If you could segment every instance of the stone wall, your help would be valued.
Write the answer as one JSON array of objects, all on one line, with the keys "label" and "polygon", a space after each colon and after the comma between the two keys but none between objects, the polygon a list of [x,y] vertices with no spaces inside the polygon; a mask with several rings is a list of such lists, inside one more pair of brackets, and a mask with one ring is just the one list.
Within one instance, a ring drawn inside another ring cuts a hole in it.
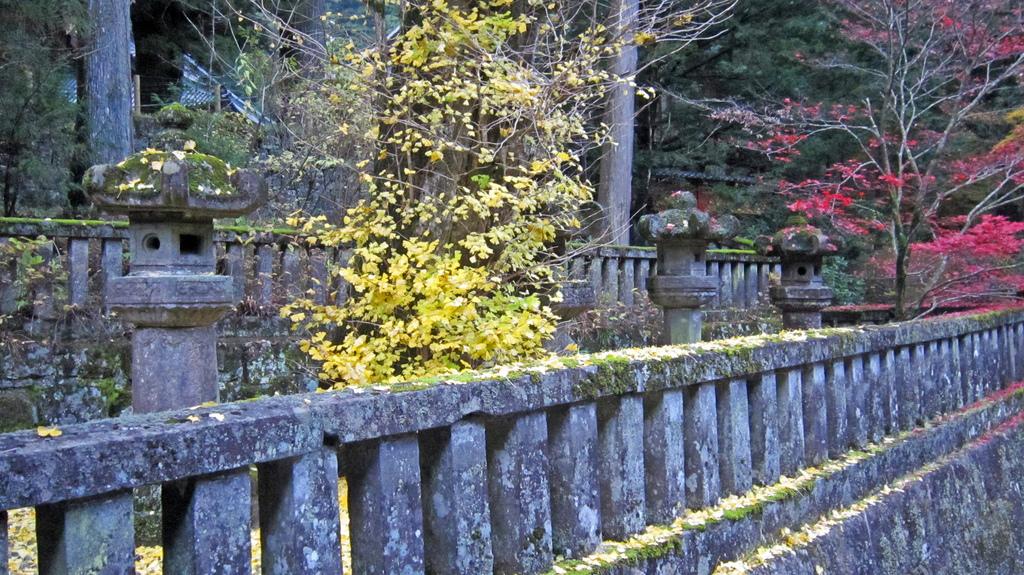
[{"label": "stone wall", "polygon": [[[52,325],[46,337],[14,337],[0,346],[0,432],[41,425],[63,425],[107,417],[115,417],[131,411],[131,353],[130,336],[117,322],[102,320],[102,328],[92,333],[83,333],[83,327],[70,320]],[[219,338],[217,351],[221,400],[232,401],[270,395],[313,391],[317,384],[315,369],[299,350],[285,320],[272,317],[231,316],[218,324]]]},{"label": "stone wall", "polygon": [[[371,388],[273,398],[67,426],[57,438],[21,431],[0,436],[0,511],[35,506],[39,532],[64,535],[40,540],[39,556],[61,562],[56,571],[124,571],[134,560],[132,489],[157,485],[163,492],[163,516],[190,518],[164,534],[164,556],[171,565],[206,557],[213,548],[224,571],[248,568],[251,526],[259,524],[264,573],[339,573],[343,552],[357,574],[444,572],[495,573],[709,573],[717,564],[738,558],[768,535],[812,523],[828,511],[851,505],[889,482],[941,458],[1022,411],[1022,390],[1010,384],[1024,375],[1024,312],[1016,310],[873,327],[826,330],[552,359],[542,364],[407,383],[387,391]],[[342,547],[338,476],[344,476],[351,543]],[[257,490],[252,488],[249,467],[256,466]],[[252,517],[252,499],[258,500],[259,517]]]},{"label": "stone wall", "polygon": [[[15,309],[14,294],[22,287],[14,283],[19,273],[17,262],[0,261],[0,315],[13,314],[12,320],[0,325],[0,432],[42,424],[65,424],[118,415],[130,404],[130,337],[122,325],[105,314],[102,295],[107,278],[123,275],[128,246],[125,222],[0,218],[0,242],[42,236],[52,239],[43,256],[59,270],[42,283],[28,286],[21,309]],[[349,256],[346,250],[320,248],[285,229],[255,229],[237,226],[221,226],[215,235],[219,272],[233,277],[239,310],[218,324],[221,398],[226,401],[311,390],[316,382],[312,368],[298,351],[284,321],[276,317],[280,305],[304,294],[321,303],[344,303],[348,287],[328,273],[333,266],[343,265]],[[750,334],[773,323],[765,299],[769,275],[777,265],[776,260],[743,253],[710,253],[707,272],[720,279],[720,295],[711,306],[721,309],[725,321],[710,321],[709,335],[716,338]],[[632,306],[642,298],[647,276],[657,268],[654,250],[630,247],[606,247],[576,256],[569,265],[574,274],[591,282],[600,302]],[[731,309],[750,309],[765,322],[727,313]],[[637,346],[644,342],[616,337],[617,346]]]}]

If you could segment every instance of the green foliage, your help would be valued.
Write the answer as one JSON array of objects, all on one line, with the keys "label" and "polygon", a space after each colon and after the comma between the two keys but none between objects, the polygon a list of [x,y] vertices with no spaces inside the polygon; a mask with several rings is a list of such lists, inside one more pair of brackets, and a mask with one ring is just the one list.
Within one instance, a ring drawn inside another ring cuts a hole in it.
[{"label": "green foliage", "polygon": [[81,2],[64,0],[15,1],[0,0],[0,8],[4,21],[0,29],[0,154],[0,194],[3,200],[2,215],[14,215],[18,207],[51,208],[63,204],[70,181],[68,166],[79,148],[74,139],[75,106],[64,92],[66,83],[73,76],[70,65],[73,54],[67,47],[67,35],[80,33],[84,25],[84,11]]},{"label": "green foliage", "polygon": [[861,278],[853,274],[850,270],[850,261],[841,256],[825,257],[822,272],[823,281],[833,290],[833,305],[852,305],[864,303],[866,292],[866,282]]}]

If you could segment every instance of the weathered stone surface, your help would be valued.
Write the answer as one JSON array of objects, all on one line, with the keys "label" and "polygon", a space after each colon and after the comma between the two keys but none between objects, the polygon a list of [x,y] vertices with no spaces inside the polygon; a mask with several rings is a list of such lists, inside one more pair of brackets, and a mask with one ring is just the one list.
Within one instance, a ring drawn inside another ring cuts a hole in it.
[{"label": "weathered stone surface", "polygon": [[869,401],[869,436],[872,442],[878,442],[885,434],[887,422],[891,415],[887,413],[885,407],[891,402],[886,395],[888,387],[883,380],[882,357],[880,353],[870,353],[865,358],[865,379],[868,387]]},{"label": "weathered stone surface", "polygon": [[598,480],[600,492],[602,535],[605,539],[623,540],[643,529],[645,525],[645,488],[643,430],[643,397],[635,395],[627,395],[619,398],[604,400],[598,403]]},{"label": "weathered stone surface", "polygon": [[122,491],[97,497],[38,507],[36,513],[39,574],[44,575],[75,575],[88,573],[98,575],[126,575],[134,573],[135,552],[131,493]]},{"label": "weathered stone surface", "polygon": [[[46,482],[16,480],[0,486],[0,508],[12,508],[87,496],[91,494],[211,473],[309,452],[315,446],[322,445],[325,434],[344,444],[450,425],[470,414],[500,416],[545,409],[622,393],[641,393],[755,375],[765,369],[770,371],[865,354],[869,351],[960,334],[988,326],[1020,322],[1021,312],[1005,312],[973,317],[958,317],[867,328],[798,341],[764,341],[747,348],[711,351],[667,348],[663,359],[617,360],[595,365],[552,370],[547,373],[479,380],[458,385],[424,384],[417,391],[386,393],[335,392],[268,399],[174,413],[131,417],[64,428],[64,436],[47,440],[46,449],[40,451],[35,433],[23,432],[0,435],[0,477],[50,477]],[[208,417],[211,411],[226,415],[223,422]],[[117,470],[99,463],[119,460]],[[198,423],[187,420],[189,416],[199,417]],[[174,453],[173,466],[166,461]]]},{"label": "weathered stone surface", "polygon": [[601,542],[601,510],[598,480],[598,429],[596,404],[590,402],[550,411],[548,415],[548,455],[550,462],[551,513],[553,552],[564,557],[581,557],[592,551]]},{"label": "weathered stone surface", "polygon": [[343,461],[349,488],[349,513],[352,548],[352,565],[355,572],[370,575],[414,575],[424,573],[424,529],[420,485],[420,454],[417,435],[404,435],[377,441],[365,442],[347,447],[343,452]]},{"label": "weathered stone surface", "polygon": [[504,421],[495,421],[489,426],[487,435],[488,467],[488,486],[492,520],[492,545],[494,556],[494,571],[496,575],[533,574],[545,571],[552,561],[552,534],[546,452],[547,434],[546,416],[542,411],[520,415]]},{"label": "weathered stone surface", "polygon": [[766,485],[776,482],[780,475],[779,421],[777,380],[775,373],[763,373],[753,378],[750,383],[749,404],[751,448],[751,457],[754,481],[761,485]]},{"label": "weathered stone surface", "polygon": [[804,465],[805,457],[803,403],[802,369],[790,369],[778,372],[778,401],[779,423],[780,465],[781,472],[785,475],[791,476]]},{"label": "weathered stone surface", "polygon": [[688,388],[684,399],[685,413],[685,457],[687,500],[687,506],[694,509],[711,506],[718,502],[721,495],[721,486],[719,464],[720,451],[718,439],[718,432],[716,387],[715,383],[706,383]]},{"label": "weathered stone surface", "polygon": [[216,343],[216,328],[212,326],[173,329],[157,328],[137,328],[132,335],[132,402],[135,413],[155,412],[197,405],[218,399]]},{"label": "weathered stone surface", "polygon": [[990,441],[978,443],[952,461],[897,490],[885,495],[881,501],[850,517],[793,553],[784,555],[751,572],[760,575],[790,575],[819,572],[901,575],[908,573],[969,573],[999,575],[1024,572],[1024,543],[1020,540],[1024,525],[1024,509],[1015,478],[1024,473],[1024,434],[1018,426]]},{"label": "weathered stone surface", "polygon": [[421,435],[421,455],[423,484],[424,546],[426,550],[426,571],[441,575],[469,573],[489,573],[493,568],[493,554],[491,548],[491,527],[487,488],[485,427],[480,421],[468,420],[457,423],[450,428],[426,432]]},{"label": "weathered stone surface", "polygon": [[271,575],[330,575],[341,573],[340,518],[338,503],[338,459],[334,448],[319,447],[308,453],[297,457],[265,463],[259,467],[259,517],[263,574]]},{"label": "weathered stone surface", "polygon": [[685,507],[686,489],[684,418],[684,393],[677,389],[645,395],[644,404],[644,467],[646,483],[645,501],[647,522],[653,524],[665,524],[680,516]]},{"label": "weathered stone surface", "polygon": [[752,487],[752,471],[747,381],[743,379],[733,379],[719,385],[717,403],[717,419],[720,459],[720,474],[722,490],[724,494],[743,494]]},{"label": "weathered stone surface", "polygon": [[802,395],[803,399],[802,408],[804,420],[804,447],[805,461],[808,465],[815,466],[826,460],[828,456],[828,422],[825,366],[819,362],[805,368],[802,375]]},{"label": "weathered stone surface", "polygon": [[231,472],[164,484],[162,502],[164,572],[185,575],[249,575],[251,568],[251,544],[250,537],[252,498],[251,479],[247,467]]},{"label": "weathered stone surface", "polygon": [[89,243],[88,239],[71,238],[68,242],[68,303],[79,308],[86,307],[89,283]]},{"label": "weathered stone surface", "polygon": [[835,458],[846,452],[850,446],[848,404],[847,400],[850,386],[846,371],[846,361],[839,359],[826,364],[826,401],[828,434],[828,453],[830,457]]},{"label": "weathered stone surface", "polygon": [[[782,529],[797,530],[832,510],[849,505],[902,476],[911,473],[970,442],[1019,413],[1024,406],[1024,398],[1018,395],[977,411],[959,415],[935,427],[927,428],[879,454],[874,455],[817,481],[813,487],[781,501],[766,503],[761,510],[736,520],[726,519],[697,530],[686,530],[676,539],[644,551],[650,558],[621,563],[606,571],[615,575],[656,575],[688,573],[710,574],[720,562],[734,560],[779,537]],[[863,573],[873,575],[878,564],[879,545],[854,521],[828,532],[851,542],[867,542],[859,553],[864,559],[855,563],[864,571],[833,564],[825,573]],[[942,550],[935,543],[918,549],[938,553],[935,561],[941,561]],[[819,575],[811,562],[797,565],[811,575]],[[886,516],[895,515],[886,512],[887,506],[878,506]],[[906,569],[895,573],[914,572]]]}]

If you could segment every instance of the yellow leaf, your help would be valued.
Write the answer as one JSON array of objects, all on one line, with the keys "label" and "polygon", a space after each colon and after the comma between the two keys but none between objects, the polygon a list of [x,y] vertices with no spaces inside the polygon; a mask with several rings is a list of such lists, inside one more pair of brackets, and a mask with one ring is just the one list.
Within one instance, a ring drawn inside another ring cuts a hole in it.
[{"label": "yellow leaf", "polygon": [[196,148],[196,142],[192,140],[189,140],[184,143],[183,148],[184,151],[194,151]]},{"label": "yellow leaf", "polygon": [[62,430],[56,427],[51,427],[39,426],[36,430],[37,436],[45,438],[54,438],[59,437],[63,434]]}]

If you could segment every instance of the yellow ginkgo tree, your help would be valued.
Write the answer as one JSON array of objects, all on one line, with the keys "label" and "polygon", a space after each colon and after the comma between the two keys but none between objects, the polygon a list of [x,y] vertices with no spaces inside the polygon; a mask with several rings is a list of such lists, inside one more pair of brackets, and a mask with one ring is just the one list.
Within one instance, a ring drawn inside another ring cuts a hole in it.
[{"label": "yellow ginkgo tree", "polygon": [[317,305],[308,300],[294,301],[283,313],[310,334],[301,348],[321,365],[321,378],[335,386],[387,382],[533,358],[543,353],[543,342],[554,332],[556,319],[548,305],[558,297],[551,247],[558,231],[575,227],[575,209],[593,194],[582,165],[586,153],[604,143],[606,128],[593,120],[610,85],[633,79],[611,77],[604,65],[623,40],[570,4],[504,0],[433,1],[404,3],[401,32],[386,45],[350,51],[338,61],[361,74],[351,87],[373,112],[374,122],[368,134],[376,154],[359,164],[368,198],[349,211],[340,223],[320,217],[294,221],[324,245],[351,247],[350,265],[337,271],[351,287],[351,295],[343,305]]}]

